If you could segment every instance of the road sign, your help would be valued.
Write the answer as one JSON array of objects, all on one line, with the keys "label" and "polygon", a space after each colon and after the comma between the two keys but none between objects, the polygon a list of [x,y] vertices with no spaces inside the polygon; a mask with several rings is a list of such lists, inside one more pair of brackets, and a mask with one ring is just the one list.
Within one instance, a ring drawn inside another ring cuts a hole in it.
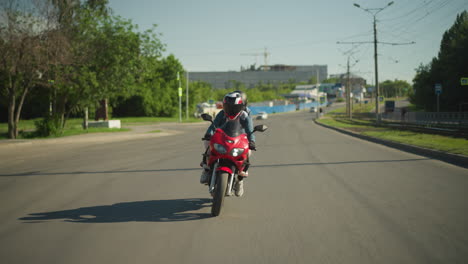
[{"label": "road sign", "polygon": [[461,78],[460,81],[461,81],[461,85],[468,85],[468,78],[464,77],[466,78]]},{"label": "road sign", "polygon": [[379,102],[383,102],[384,101],[384,97],[383,96],[379,96]]},{"label": "road sign", "polygon": [[440,83],[436,83],[435,86],[435,92],[438,96],[439,95],[442,93],[442,85]]}]

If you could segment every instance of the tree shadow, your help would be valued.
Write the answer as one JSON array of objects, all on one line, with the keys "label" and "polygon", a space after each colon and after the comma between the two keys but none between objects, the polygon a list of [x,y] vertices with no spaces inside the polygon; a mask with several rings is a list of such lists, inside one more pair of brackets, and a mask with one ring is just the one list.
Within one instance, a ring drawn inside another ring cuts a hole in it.
[{"label": "tree shadow", "polygon": [[61,172],[53,172],[31,171],[27,172],[12,174],[0,174],[0,177],[23,176],[32,176],[55,175],[69,175],[92,174],[107,174],[122,173],[126,174],[131,173],[135,173],[158,172],[167,172],[190,171],[199,171],[202,169],[200,168],[189,168],[167,169],[158,169],[136,170],[118,170],[112,171],[114,170],[104,171],[83,171]]},{"label": "tree shadow", "polygon": [[[0,174],[0,177],[29,176],[39,176],[62,175],[70,175],[93,174],[120,174],[156,172],[168,172],[191,171],[200,171],[202,168],[178,168],[176,169],[157,169],[135,170],[125,170],[93,171],[83,171],[61,172],[52,172],[32,171],[13,174]],[[389,163],[412,162],[430,160],[433,158],[414,158],[412,159],[384,160],[364,160],[348,161],[326,162],[297,163],[269,164],[253,164],[250,168],[277,167],[309,166],[337,165],[351,164],[372,163]]]},{"label": "tree shadow", "polygon": [[195,198],[191,199],[183,199],[163,200],[143,201],[118,203],[111,205],[94,206],[60,211],[33,213],[26,217],[18,218],[26,223],[40,223],[49,220],[63,220],[64,222],[85,223],[105,223],[128,222],[163,222],[199,220],[211,217],[211,214],[198,212],[200,209],[211,206],[211,199],[201,198]]},{"label": "tree shadow", "polygon": [[354,161],[332,162],[327,162],[305,163],[300,163],[278,164],[270,164],[252,165],[249,167],[253,168],[284,167],[308,166],[313,166],[334,165],[359,164],[364,163],[391,163],[412,162],[423,161],[427,160],[431,160],[431,158],[413,158],[415,159],[411,159],[389,160],[370,160]]}]

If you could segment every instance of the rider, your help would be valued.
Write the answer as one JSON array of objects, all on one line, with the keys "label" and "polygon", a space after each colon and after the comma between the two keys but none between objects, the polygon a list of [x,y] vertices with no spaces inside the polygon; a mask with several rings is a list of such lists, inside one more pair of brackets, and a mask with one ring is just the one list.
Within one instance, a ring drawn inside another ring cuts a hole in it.
[{"label": "rider", "polygon": [[250,117],[251,111],[249,107],[247,107],[248,102],[247,98],[247,94],[245,92],[238,90],[237,90],[232,93],[238,93],[242,96],[241,97],[243,104],[243,109]]},{"label": "rider", "polygon": [[[239,91],[235,91],[225,95],[223,101],[223,109],[216,116],[212,124],[207,130],[203,139],[205,149],[207,150],[209,145],[209,141],[214,132],[216,127],[222,126],[228,119],[232,120],[239,118],[242,126],[249,140],[249,152],[248,156],[250,156],[250,150],[256,150],[255,143],[255,137],[253,133],[253,122],[249,114],[246,110],[250,110],[247,107],[247,95],[243,92]],[[235,191],[236,196],[242,196],[243,192],[243,179],[248,176],[249,159],[243,171],[239,173],[237,182],[235,187],[236,193]],[[200,184],[207,184],[209,176],[209,168],[206,163],[208,158],[204,154],[204,158],[201,164],[203,171],[200,180]],[[204,152],[208,154],[208,151]]]}]

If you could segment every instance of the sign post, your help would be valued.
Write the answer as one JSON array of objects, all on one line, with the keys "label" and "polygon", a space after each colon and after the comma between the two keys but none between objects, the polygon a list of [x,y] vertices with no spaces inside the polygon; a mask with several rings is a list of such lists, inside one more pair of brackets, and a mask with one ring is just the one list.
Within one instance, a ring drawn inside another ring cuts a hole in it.
[{"label": "sign post", "polygon": [[[53,95],[49,94],[49,115],[52,116],[53,111],[52,96]],[[51,87],[53,86],[55,81],[53,79],[49,79],[48,82]],[[55,89],[54,90],[55,92]]]},{"label": "sign post", "polygon": [[463,77],[465,78],[461,78],[460,81],[462,86],[468,86],[468,77]]},{"label": "sign post", "polygon": [[440,108],[439,107],[440,95],[442,92],[442,85],[440,83],[436,83],[435,86],[435,92],[437,96],[437,111],[438,113]]}]

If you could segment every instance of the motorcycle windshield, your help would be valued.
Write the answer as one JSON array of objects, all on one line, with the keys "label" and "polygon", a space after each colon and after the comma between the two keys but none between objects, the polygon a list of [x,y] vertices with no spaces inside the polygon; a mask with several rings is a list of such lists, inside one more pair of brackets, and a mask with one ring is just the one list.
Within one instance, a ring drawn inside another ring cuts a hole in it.
[{"label": "motorcycle windshield", "polygon": [[244,133],[244,131],[242,127],[238,118],[234,119],[236,120],[228,120],[224,125],[220,127],[229,137],[237,137]]}]

